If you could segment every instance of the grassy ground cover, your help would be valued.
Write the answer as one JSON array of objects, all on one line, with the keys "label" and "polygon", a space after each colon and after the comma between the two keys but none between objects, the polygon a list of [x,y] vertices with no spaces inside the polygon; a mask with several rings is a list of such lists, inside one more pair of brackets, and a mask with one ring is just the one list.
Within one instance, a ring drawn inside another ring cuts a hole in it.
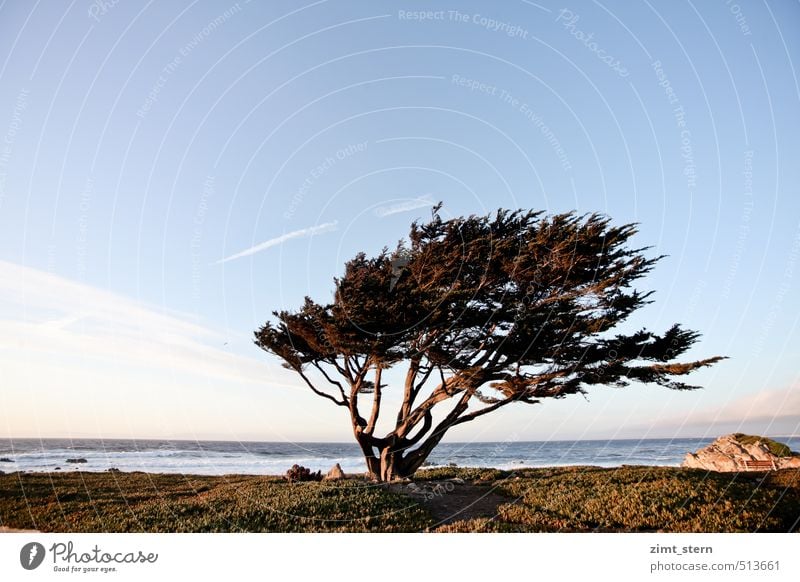
[{"label": "grassy ground cover", "polygon": [[[407,495],[403,486],[383,487],[357,477],[339,482],[289,483],[278,477],[244,476],[191,476],[136,473],[13,473],[0,475],[0,526],[55,532],[413,532],[425,531],[560,532],[588,531],[751,532],[787,532],[800,530],[800,471],[789,470],[764,474],[728,474],[664,467],[626,467],[611,469],[591,467],[564,467],[511,472],[488,469],[433,469],[418,472],[414,481],[424,487],[446,482],[432,495]],[[484,499],[479,512],[460,512],[453,503],[468,505],[471,499]],[[441,517],[443,507],[453,515]],[[494,502],[485,504],[487,493]]]}]

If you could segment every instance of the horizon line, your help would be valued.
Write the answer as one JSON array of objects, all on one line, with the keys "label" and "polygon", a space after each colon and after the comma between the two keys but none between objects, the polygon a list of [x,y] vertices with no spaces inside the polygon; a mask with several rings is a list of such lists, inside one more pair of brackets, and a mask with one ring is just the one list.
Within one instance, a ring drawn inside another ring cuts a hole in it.
[{"label": "horizon line", "polygon": [[[163,441],[186,442],[257,443],[306,444],[334,444],[341,445],[358,444],[354,441],[340,441],[314,440],[310,441],[290,440],[224,439],[206,438],[202,439],[163,437],[76,437],[4,436],[0,440],[69,440],[73,441],[82,440],[113,441]],[[553,442],[619,441],[673,440],[692,439],[696,440],[703,439],[715,439],[728,434],[737,434],[735,433],[724,433],[716,437],[710,436],[680,436],[664,437],[584,438],[572,439],[568,438],[550,439],[500,440],[483,440],[443,441],[443,444],[508,443]],[[768,438],[800,438],[800,434],[794,434],[772,435],[762,434],[753,436],[760,436]]]}]

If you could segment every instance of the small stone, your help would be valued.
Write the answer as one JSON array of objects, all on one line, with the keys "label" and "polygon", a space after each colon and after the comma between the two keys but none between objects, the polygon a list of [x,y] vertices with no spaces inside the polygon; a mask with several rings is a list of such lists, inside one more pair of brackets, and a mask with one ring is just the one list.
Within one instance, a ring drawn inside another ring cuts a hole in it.
[{"label": "small stone", "polygon": [[325,476],[323,480],[328,481],[336,481],[344,479],[345,475],[339,463],[336,463]]}]

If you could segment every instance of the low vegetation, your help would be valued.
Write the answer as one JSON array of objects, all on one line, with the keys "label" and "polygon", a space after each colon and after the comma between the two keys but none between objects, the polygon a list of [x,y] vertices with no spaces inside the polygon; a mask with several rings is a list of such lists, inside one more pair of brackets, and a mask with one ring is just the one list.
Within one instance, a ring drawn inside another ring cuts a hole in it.
[{"label": "low vegetation", "polygon": [[749,435],[741,433],[736,433],[732,436],[739,442],[743,444],[755,444],[760,442],[766,446],[772,454],[778,457],[788,457],[792,456],[792,451],[787,445],[775,441],[766,437],[761,436]]},{"label": "low vegetation", "polygon": [[405,497],[394,495],[364,480],[350,480],[343,482],[289,482],[281,477],[239,476],[190,476],[137,473],[98,473],[77,472],[64,474],[20,473],[0,475],[0,525],[15,528],[59,532],[379,532],[422,531],[433,523],[425,511]]},{"label": "low vegetation", "polygon": [[472,492],[476,499],[490,491],[501,496],[497,509],[485,515],[462,520],[434,519],[435,504],[447,502],[448,487],[443,494],[422,499],[402,493],[403,487],[387,488],[358,477],[336,482],[290,482],[280,477],[240,476],[189,476],[136,473],[13,473],[0,475],[0,526],[56,532],[500,532],[786,532],[800,531],[800,471],[790,470],[761,474],[728,474],[664,467],[623,467],[609,470],[592,466],[518,470],[514,472],[485,469],[436,468],[417,472],[415,481],[458,481],[459,494]]},{"label": "low vegetation", "polygon": [[700,470],[669,468],[625,467],[614,469],[603,469],[587,467],[571,467],[559,469],[522,471],[519,479],[507,479],[500,487],[501,492],[520,501],[500,506],[496,529],[503,531],[573,531],[756,532],[761,531],[780,532],[797,531],[800,518],[800,471],[787,471],[757,475],[711,473]]}]

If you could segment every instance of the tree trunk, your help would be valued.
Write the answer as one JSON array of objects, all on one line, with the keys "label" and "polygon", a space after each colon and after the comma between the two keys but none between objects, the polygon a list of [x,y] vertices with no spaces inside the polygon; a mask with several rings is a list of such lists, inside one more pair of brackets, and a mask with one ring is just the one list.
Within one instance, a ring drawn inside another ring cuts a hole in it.
[{"label": "tree trunk", "polygon": [[390,482],[396,478],[396,473],[399,469],[397,461],[399,456],[399,454],[392,452],[388,446],[381,451],[380,468],[380,482]]},{"label": "tree trunk", "polygon": [[364,455],[369,478],[373,480],[380,480],[381,470],[381,459],[375,456],[375,448],[372,439],[356,432],[356,438]]},{"label": "tree trunk", "polygon": [[[450,417],[441,422],[431,434],[418,446],[411,451],[407,450],[411,445],[412,440],[395,438],[377,441],[373,443],[380,451],[380,456],[377,460],[372,454],[367,457],[367,464],[370,476],[374,480],[384,482],[411,477],[422,465],[447,432],[453,425],[458,416],[466,407],[464,403],[460,403],[451,413]],[[369,450],[375,450],[371,446]]]},{"label": "tree trunk", "polygon": [[380,476],[379,481],[384,482],[389,482],[398,479],[409,477],[413,474],[415,469],[410,470],[401,451],[394,450],[390,447],[386,447],[381,451],[380,466]]},{"label": "tree trunk", "polygon": [[[369,478],[380,483],[411,477],[424,462],[435,447],[441,440],[447,430],[453,426],[460,415],[466,410],[471,393],[465,391],[461,399],[451,412],[436,427],[419,446],[409,451],[428,431],[433,423],[429,410],[422,418],[411,424],[412,429],[419,421],[424,421],[424,425],[418,432],[416,437],[405,438],[408,432],[394,433],[385,438],[374,437],[371,433],[373,426],[362,420],[350,403],[354,434],[364,454]],[[364,430],[369,426],[370,430]]]},{"label": "tree trunk", "polygon": [[403,451],[389,445],[382,445],[380,449],[380,455],[376,456],[372,447],[361,447],[364,453],[369,479],[380,482],[386,482],[411,477],[424,461],[427,455],[412,455],[406,456]]},{"label": "tree trunk", "polygon": [[407,477],[413,474],[421,463],[411,464],[407,462],[402,450],[398,450],[395,445],[361,434],[357,438],[365,459],[369,479],[380,482],[386,482]]}]

